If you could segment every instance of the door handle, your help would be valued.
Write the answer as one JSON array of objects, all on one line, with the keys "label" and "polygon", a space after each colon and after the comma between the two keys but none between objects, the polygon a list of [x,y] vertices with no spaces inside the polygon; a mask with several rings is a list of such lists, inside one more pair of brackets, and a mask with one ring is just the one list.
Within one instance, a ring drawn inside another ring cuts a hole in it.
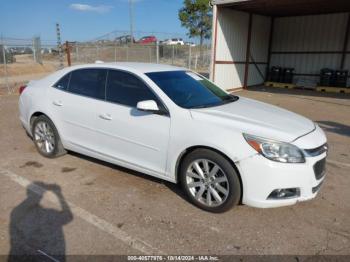
[{"label": "door handle", "polygon": [[100,114],[99,117],[104,120],[112,120],[112,116],[109,114]]},{"label": "door handle", "polygon": [[63,105],[62,101],[53,101],[53,104],[56,106],[63,106]]}]

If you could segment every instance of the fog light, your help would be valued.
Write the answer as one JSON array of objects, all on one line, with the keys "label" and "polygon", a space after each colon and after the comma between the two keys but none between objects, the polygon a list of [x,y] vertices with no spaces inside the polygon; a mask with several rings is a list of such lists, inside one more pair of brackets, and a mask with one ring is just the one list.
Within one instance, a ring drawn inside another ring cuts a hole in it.
[{"label": "fog light", "polygon": [[299,197],[300,195],[300,189],[298,188],[289,188],[287,189],[277,189],[270,193],[270,194],[267,199],[286,199],[290,198]]}]

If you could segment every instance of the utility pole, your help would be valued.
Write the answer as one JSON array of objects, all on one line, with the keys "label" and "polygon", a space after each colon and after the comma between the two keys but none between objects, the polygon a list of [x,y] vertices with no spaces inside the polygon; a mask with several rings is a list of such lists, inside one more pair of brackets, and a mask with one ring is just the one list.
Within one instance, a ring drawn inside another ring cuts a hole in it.
[{"label": "utility pole", "polygon": [[131,44],[133,44],[134,37],[133,26],[134,28],[133,23],[133,0],[129,0],[129,12],[130,26],[130,30]]},{"label": "utility pole", "polygon": [[63,62],[63,55],[61,41],[60,27],[58,23],[56,23],[56,28],[57,42],[57,46],[59,54],[59,63],[60,61],[59,67],[60,69],[64,67]]}]

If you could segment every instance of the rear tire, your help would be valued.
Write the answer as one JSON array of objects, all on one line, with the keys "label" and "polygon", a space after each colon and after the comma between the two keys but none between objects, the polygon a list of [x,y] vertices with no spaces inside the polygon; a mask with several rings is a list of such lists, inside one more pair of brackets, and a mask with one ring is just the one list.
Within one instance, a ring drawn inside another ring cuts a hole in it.
[{"label": "rear tire", "polygon": [[180,171],[179,175],[182,188],[191,203],[202,209],[210,212],[219,213],[225,212],[239,203],[241,192],[241,184],[237,172],[230,162],[224,157],[218,153],[207,149],[197,149],[188,154],[183,160],[180,167]]},{"label": "rear tire", "polygon": [[45,115],[38,116],[33,122],[32,129],[32,135],[33,141],[39,153],[43,156],[49,158],[55,158],[63,155],[67,153],[63,146],[56,128],[52,121]]}]

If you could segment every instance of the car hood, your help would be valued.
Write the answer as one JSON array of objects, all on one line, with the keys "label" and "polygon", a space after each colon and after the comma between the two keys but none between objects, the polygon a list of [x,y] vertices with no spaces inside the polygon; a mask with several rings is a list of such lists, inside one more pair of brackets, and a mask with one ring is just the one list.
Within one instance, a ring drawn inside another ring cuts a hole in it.
[{"label": "car hood", "polygon": [[285,142],[291,142],[304,135],[311,132],[315,129],[315,124],[310,120],[302,116],[276,106],[271,105],[254,100],[242,97],[240,97],[239,100],[220,106],[208,108],[196,109],[191,109],[191,114],[194,120],[202,121],[234,129],[240,132]]}]

